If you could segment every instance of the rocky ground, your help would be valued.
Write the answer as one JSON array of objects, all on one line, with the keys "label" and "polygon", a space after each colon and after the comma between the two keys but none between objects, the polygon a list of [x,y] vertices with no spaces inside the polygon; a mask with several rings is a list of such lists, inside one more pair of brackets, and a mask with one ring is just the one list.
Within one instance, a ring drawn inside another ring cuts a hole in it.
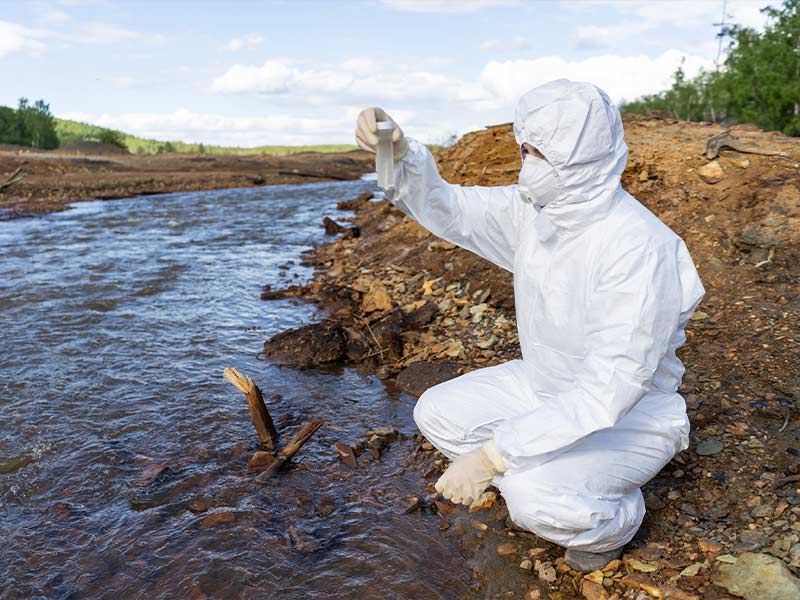
[{"label": "rocky ground", "polygon": [[62,210],[75,201],[118,198],[174,192],[344,179],[356,179],[373,168],[373,159],[365,152],[323,153],[307,152],[284,156],[257,155],[231,156],[200,154],[166,154],[150,156],[133,155],[98,144],[87,143],[70,151],[33,151],[7,146],[0,148],[0,220]]},{"label": "rocky ground", "polygon": [[[774,156],[726,150],[713,162],[704,153],[707,138],[722,131],[719,127],[652,116],[625,119],[630,158],[623,185],[687,241],[708,293],[687,329],[688,341],[680,354],[688,369],[682,386],[693,428],[690,446],[645,487],[648,514],[642,528],[621,559],[594,573],[582,575],[563,565],[563,550],[512,527],[501,499],[490,493],[468,511],[437,500],[432,484],[447,462],[422,438],[407,463],[421,475],[420,494],[410,499],[406,510],[436,511],[445,518],[442,527],[464,537],[464,553],[486,567],[476,574],[476,587],[486,597],[565,598],[747,598],[752,600],[800,598],[800,460],[800,329],[798,283],[800,276],[800,141],[746,127],[734,130],[740,147],[780,154]],[[321,323],[278,335],[265,344],[266,355],[279,362],[309,367],[328,362],[344,362],[375,370],[386,381],[417,395],[431,384],[464,372],[519,357],[511,276],[467,252],[434,237],[385,202],[363,197],[341,203],[341,208],[356,211],[340,239],[316,250],[306,259],[317,266],[317,277],[309,286],[264,291],[264,299],[294,295],[322,303],[330,316]],[[472,133],[437,157],[443,176],[453,183],[488,185],[513,183],[520,163],[509,125]]]}]

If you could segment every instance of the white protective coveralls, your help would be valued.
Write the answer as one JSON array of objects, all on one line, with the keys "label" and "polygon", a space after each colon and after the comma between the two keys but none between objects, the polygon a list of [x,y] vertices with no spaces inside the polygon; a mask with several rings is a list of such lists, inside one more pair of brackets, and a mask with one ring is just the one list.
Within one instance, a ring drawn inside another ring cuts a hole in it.
[{"label": "white protective coveralls", "polygon": [[464,187],[443,182],[431,153],[420,143],[409,139],[409,152],[395,167],[396,188],[386,196],[398,208],[439,237],[470,250],[514,274],[516,314],[522,359],[475,371],[430,388],[420,398],[413,413],[420,431],[450,459],[493,439],[510,470],[495,479],[515,524],[563,547],[600,553],[621,547],[633,537],[646,512],[640,488],[688,444],[689,424],[683,399],[677,392],[685,368],[675,354],[685,340],[684,327],[705,292],[683,240],[623,189],[619,180],[628,159],[620,116],[606,94],[592,84],[558,80],[533,89],[520,99],[513,127],[518,145],[527,142],[539,150],[556,170],[561,193],[542,208],[523,197],[517,185],[498,187]]}]

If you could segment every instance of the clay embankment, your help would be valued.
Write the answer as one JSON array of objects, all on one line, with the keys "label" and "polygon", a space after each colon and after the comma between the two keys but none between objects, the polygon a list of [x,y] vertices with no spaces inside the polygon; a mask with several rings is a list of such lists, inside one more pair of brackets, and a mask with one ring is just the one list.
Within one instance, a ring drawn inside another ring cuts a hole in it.
[{"label": "clay embankment", "polygon": [[[175,192],[334,180],[356,179],[375,167],[367,152],[321,153],[307,152],[284,156],[259,155],[235,156],[200,154],[166,154],[151,156],[133,155],[96,144],[76,153],[60,151],[30,151],[8,147],[0,148],[0,220],[61,210],[70,203],[83,200],[106,199]],[[3,185],[18,171],[24,177],[4,189]]]},{"label": "clay embankment", "polygon": [[[800,568],[800,329],[800,141],[744,128],[733,131],[743,145],[783,153],[782,157],[724,150],[714,163],[703,155],[707,139],[721,131],[720,127],[654,118],[627,118],[625,125],[630,157],[623,185],[687,241],[708,293],[687,329],[687,343],[680,353],[688,369],[682,387],[692,424],[691,445],[645,487],[648,510],[645,524],[621,560],[585,579],[562,564],[562,551],[533,536],[504,527],[502,501],[476,513],[465,542],[471,554],[500,554],[518,579],[485,580],[485,589],[500,592],[530,585],[530,599],[543,591],[554,597],[633,598],[643,591],[662,598],[728,598],[727,588],[743,590],[761,576],[774,591],[784,584],[792,594]],[[386,203],[361,200],[341,204],[357,211],[353,223],[360,231],[320,248],[307,258],[319,267],[314,283],[287,293],[319,301],[329,309],[330,318],[305,330],[282,333],[264,346],[274,360],[307,366],[336,361],[362,365],[417,395],[435,381],[518,357],[511,275],[433,236]],[[509,184],[516,180],[520,161],[509,125],[469,134],[437,158],[444,177],[453,183],[487,185]],[[422,440],[410,462],[418,464],[429,493],[445,462]],[[409,504],[449,513],[460,514],[429,495]],[[509,538],[500,548],[483,542],[487,527],[494,535]],[[518,582],[521,566],[529,584]],[[281,295],[266,290],[264,298]]]}]

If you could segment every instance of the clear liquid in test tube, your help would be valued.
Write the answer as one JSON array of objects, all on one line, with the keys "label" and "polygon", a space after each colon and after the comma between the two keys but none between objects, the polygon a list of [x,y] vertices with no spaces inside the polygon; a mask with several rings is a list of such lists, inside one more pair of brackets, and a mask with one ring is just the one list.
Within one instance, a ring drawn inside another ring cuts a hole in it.
[{"label": "clear liquid in test tube", "polygon": [[379,139],[376,151],[376,166],[378,186],[382,189],[386,190],[394,187],[394,168],[393,145],[392,137],[394,130],[394,124],[387,121],[377,122],[378,137]]}]

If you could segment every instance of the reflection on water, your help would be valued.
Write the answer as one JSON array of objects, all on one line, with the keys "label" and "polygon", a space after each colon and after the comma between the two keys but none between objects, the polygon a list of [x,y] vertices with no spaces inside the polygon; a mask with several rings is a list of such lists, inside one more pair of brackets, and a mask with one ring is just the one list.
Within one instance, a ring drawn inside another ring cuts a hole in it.
[{"label": "reflection on water", "polygon": [[[439,534],[436,516],[403,513],[403,496],[420,488],[419,477],[401,467],[412,442],[397,441],[380,461],[348,470],[339,465],[332,447],[337,441],[358,442],[370,428],[391,425],[412,434],[411,397],[388,393],[378,381],[350,370],[304,371],[277,368],[255,357],[266,336],[316,317],[312,306],[258,300],[260,285],[309,278],[310,270],[297,264],[300,251],[321,240],[320,218],[334,209],[336,201],[374,188],[374,182],[363,181],[193,193],[77,205],[73,210],[43,218],[0,223],[0,540],[0,598],[464,598],[468,574],[451,542]],[[295,467],[266,486],[258,486],[244,471],[257,442],[242,395],[220,377],[225,366],[235,366],[257,379],[285,440],[310,417],[326,419],[326,424],[303,450]]]}]

